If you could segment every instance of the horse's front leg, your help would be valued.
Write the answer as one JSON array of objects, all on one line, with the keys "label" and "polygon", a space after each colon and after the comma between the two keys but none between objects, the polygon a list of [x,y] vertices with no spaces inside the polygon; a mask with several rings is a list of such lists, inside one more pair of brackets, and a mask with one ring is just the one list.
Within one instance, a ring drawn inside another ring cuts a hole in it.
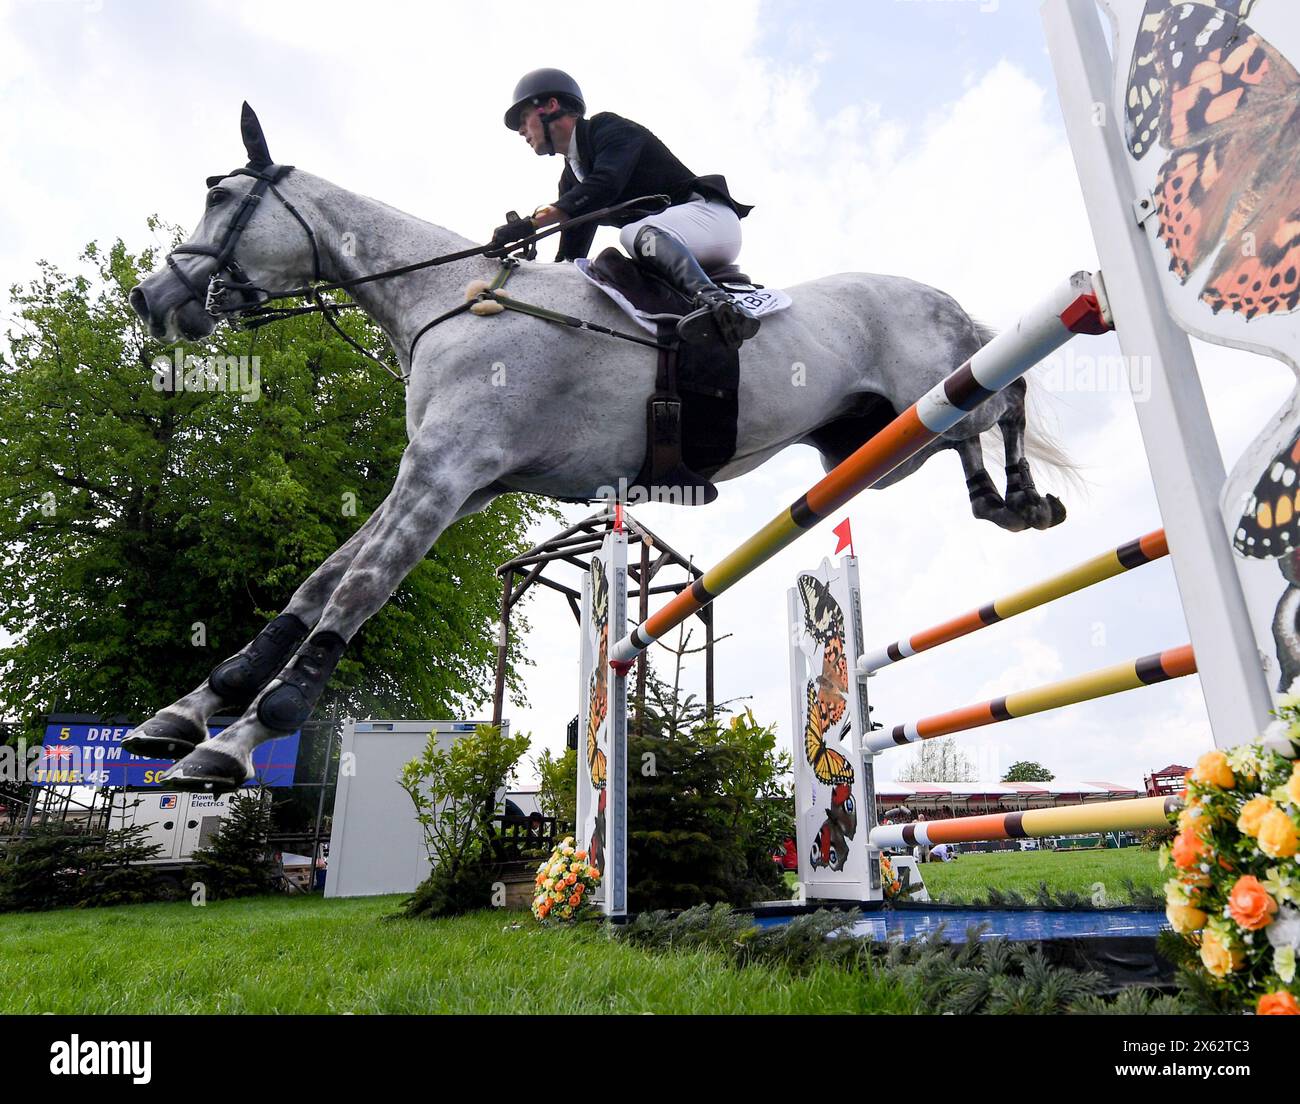
[{"label": "horse's front leg", "polygon": [[333,589],[311,636],[299,647],[294,657],[256,697],[237,722],[212,739],[196,747],[163,776],[164,785],[218,792],[238,787],[253,775],[252,753],[260,743],[297,730],[307,721],[349,640],[368,618],[378,611],[467,503],[502,474],[504,451],[479,440],[470,452],[459,439],[450,441],[440,427],[425,425],[404,453],[395,484],[380,519]]},{"label": "horse's front leg", "polygon": [[187,754],[207,737],[207,719],[220,713],[243,714],[258,693],[288,662],[319,618],[328,599],[348,567],[378,525],[386,504],[381,504],[361,527],[301,585],[283,611],[263,628],[256,638],[234,655],[221,662],[198,687],[136,727],[122,744],[129,753],[149,758],[177,759]]}]

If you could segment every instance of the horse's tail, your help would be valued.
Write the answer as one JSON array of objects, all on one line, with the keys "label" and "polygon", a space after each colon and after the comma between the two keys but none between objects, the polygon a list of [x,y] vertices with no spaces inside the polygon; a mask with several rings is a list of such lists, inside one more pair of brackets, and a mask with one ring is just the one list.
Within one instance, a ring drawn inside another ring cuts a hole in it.
[{"label": "horse's tail", "polygon": [[[1024,377],[1025,385],[1026,425],[1023,442],[1024,454],[1031,463],[1050,470],[1060,476],[1064,482],[1080,490],[1085,482],[1080,467],[1071,457],[1050,427],[1050,420],[1045,418],[1041,409],[1047,394],[1037,385],[1032,371]],[[981,443],[986,453],[1001,452],[1001,439],[993,429],[982,435]],[[998,333],[997,329],[973,319],[981,345],[987,345]]]}]

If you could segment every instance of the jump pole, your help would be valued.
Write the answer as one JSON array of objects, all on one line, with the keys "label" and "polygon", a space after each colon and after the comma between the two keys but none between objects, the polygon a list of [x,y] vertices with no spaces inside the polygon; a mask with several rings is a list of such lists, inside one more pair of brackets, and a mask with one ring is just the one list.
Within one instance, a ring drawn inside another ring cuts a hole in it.
[{"label": "jump pole", "polygon": [[1167,556],[1169,552],[1164,530],[1160,529],[1115,548],[1032,586],[995,600],[959,616],[863,655],[858,664],[859,674],[869,674],[916,654],[939,646]]},{"label": "jump pole", "polygon": [[1089,804],[873,827],[869,835],[869,847],[879,849],[1018,839],[1062,834],[1141,830],[1168,827],[1170,815],[1182,807],[1178,797],[1150,797],[1139,799]]},{"label": "jump pole", "polygon": [[1113,327],[1101,280],[1086,272],[1077,272],[1007,331],[1001,333],[819,481],[816,485],[662,608],[615,643],[610,652],[610,665],[619,675],[626,675],[639,655],[655,641],[712,602],[716,597],[932,442],[1077,334],[1103,334]]},{"label": "jump pole", "polygon": [[1071,678],[1038,687],[864,735],[862,749],[873,753],[899,746],[1058,708],[1190,675],[1197,671],[1194,653],[1189,644]]}]

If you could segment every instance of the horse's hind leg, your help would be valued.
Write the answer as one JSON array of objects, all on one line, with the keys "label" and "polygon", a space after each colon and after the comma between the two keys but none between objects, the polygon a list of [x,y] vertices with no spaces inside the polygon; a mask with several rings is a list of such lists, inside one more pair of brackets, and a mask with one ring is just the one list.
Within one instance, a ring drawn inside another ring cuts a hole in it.
[{"label": "horse's hind leg", "polygon": [[973,515],[978,519],[988,520],[1002,528],[1012,531],[1020,531],[1028,527],[1022,516],[1008,507],[985,468],[980,437],[976,436],[952,440],[950,447],[959,455],[962,465]]},{"label": "horse's hind leg", "polygon": [[314,625],[339,580],[379,523],[384,510],[382,503],[359,529],[302,583],[284,610],[261,630],[257,637],[237,653],[221,662],[198,687],[136,727],[122,744],[129,753],[150,758],[177,759],[187,754],[207,737],[207,719],[220,713],[243,714],[258,693],[287,663]]},{"label": "horse's hind leg", "polygon": [[1024,454],[1024,441],[1026,425],[1025,398],[1028,387],[1022,378],[1006,389],[1006,405],[1003,413],[998,419],[998,426],[1004,441],[1006,465],[1006,480],[1005,503],[1010,510],[1023,518],[1027,526],[1042,530],[1060,524],[1066,517],[1065,507],[1057,497],[1049,494],[1045,497],[1039,494],[1034,484],[1028,461]]}]

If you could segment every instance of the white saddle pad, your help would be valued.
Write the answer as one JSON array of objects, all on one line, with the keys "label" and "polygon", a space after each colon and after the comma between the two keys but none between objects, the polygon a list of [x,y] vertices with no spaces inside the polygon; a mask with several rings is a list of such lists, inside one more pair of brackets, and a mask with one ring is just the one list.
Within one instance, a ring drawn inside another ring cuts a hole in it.
[{"label": "white saddle pad", "polygon": [[[758,318],[790,307],[792,301],[789,295],[781,290],[757,287],[748,284],[724,283],[722,287],[740,307],[752,316]],[[652,334],[657,334],[659,321],[678,316],[665,314],[644,312],[638,309],[619,289],[601,281],[589,271],[591,261],[586,258],[578,258],[573,263],[586,280],[604,292],[632,320]]]}]

